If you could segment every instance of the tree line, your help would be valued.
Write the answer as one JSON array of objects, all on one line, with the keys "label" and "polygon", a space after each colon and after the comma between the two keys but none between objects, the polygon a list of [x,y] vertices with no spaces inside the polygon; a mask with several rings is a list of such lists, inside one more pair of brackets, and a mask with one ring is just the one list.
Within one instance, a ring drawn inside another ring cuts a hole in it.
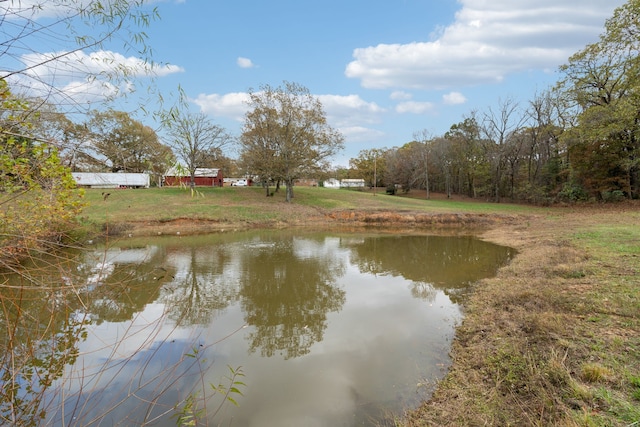
[{"label": "tree line", "polygon": [[443,135],[434,136],[425,131],[414,133],[414,140],[397,148],[362,150],[357,158],[351,159],[348,174],[366,178],[370,185],[385,186],[406,191],[417,188],[440,192],[497,201],[505,199],[535,203],[573,202],[583,200],[614,201],[640,198],[640,30],[637,18],[640,13],[640,1],[633,0],[615,10],[599,40],[571,56],[566,64],[561,67],[562,79],[555,85],[524,104],[506,98],[484,111],[472,111]]}]

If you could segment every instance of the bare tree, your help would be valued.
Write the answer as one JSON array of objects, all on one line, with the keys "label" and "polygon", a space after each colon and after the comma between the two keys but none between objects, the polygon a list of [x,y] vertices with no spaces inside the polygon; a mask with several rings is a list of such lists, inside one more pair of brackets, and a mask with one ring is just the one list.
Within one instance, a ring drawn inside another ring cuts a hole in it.
[{"label": "bare tree", "polygon": [[429,167],[429,161],[430,143],[432,138],[430,132],[424,128],[422,131],[414,133],[414,140],[424,145],[420,151],[420,153],[424,166],[424,171],[426,194],[426,199],[430,199]]},{"label": "bare tree", "polygon": [[501,186],[505,167],[507,143],[509,138],[520,130],[526,118],[525,114],[520,114],[518,102],[508,97],[507,99],[499,101],[498,109],[496,110],[489,108],[482,120],[481,131],[486,138],[487,142],[486,150],[492,163],[493,175],[493,195],[496,202],[500,202],[501,192]]},{"label": "bare tree", "polygon": [[190,188],[195,188],[195,172],[197,168],[202,166],[206,160],[209,153],[213,151],[220,151],[231,144],[234,140],[232,136],[222,127],[215,124],[203,113],[186,113],[173,117],[173,120],[166,121],[165,124],[168,128],[168,132],[170,139],[169,145],[177,156],[181,158],[185,163],[185,167],[190,175]]}]

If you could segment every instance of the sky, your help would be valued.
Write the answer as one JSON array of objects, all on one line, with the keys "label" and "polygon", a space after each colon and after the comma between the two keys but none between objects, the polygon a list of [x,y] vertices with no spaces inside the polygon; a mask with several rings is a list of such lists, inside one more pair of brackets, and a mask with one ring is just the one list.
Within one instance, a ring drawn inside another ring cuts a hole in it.
[{"label": "sky", "polygon": [[[614,9],[624,4],[623,0],[388,0],[259,1],[251,0],[165,0],[149,2],[158,10],[160,18],[144,29],[155,61],[164,65],[157,73],[156,83],[160,92],[169,95],[182,87],[194,112],[201,111],[233,135],[239,136],[242,129],[248,90],[258,91],[264,85],[279,87],[286,81],[301,84],[321,101],[330,126],[340,131],[345,138],[345,148],[332,162],[343,167],[363,149],[399,147],[419,134],[441,135],[473,111],[485,111],[507,99],[514,99],[524,108],[535,95],[547,89],[561,77],[557,70],[574,53],[597,40]],[[138,59],[113,48],[113,61],[134,62]],[[76,86],[68,79],[62,83],[71,92]],[[81,52],[85,56],[101,54],[97,52]]]}]

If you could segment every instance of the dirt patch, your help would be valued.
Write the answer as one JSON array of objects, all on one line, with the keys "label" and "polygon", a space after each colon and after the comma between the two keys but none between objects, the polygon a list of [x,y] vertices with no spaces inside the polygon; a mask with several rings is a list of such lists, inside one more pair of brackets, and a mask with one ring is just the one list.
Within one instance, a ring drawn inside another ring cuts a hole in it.
[{"label": "dirt patch", "polygon": [[111,235],[146,236],[161,235],[184,235],[216,232],[235,231],[256,228],[282,228],[303,226],[312,228],[337,226],[342,227],[373,227],[410,229],[415,228],[484,228],[495,227],[499,225],[519,224],[524,220],[522,215],[448,213],[432,214],[417,212],[335,210],[336,211],[308,210],[303,214],[292,212],[286,221],[269,221],[255,222],[227,221],[204,219],[178,218],[170,220],[156,221],[129,221],[125,223],[112,224],[109,230],[104,230]]},{"label": "dirt patch", "polygon": [[472,214],[450,213],[435,214],[410,212],[406,213],[394,211],[377,211],[373,212],[348,210],[350,211],[335,211],[326,215],[329,219],[341,222],[358,223],[366,225],[379,225],[412,224],[416,226],[439,226],[437,225],[462,227],[469,226],[483,226],[494,225],[500,223],[513,223],[522,218],[517,216],[490,214]]}]

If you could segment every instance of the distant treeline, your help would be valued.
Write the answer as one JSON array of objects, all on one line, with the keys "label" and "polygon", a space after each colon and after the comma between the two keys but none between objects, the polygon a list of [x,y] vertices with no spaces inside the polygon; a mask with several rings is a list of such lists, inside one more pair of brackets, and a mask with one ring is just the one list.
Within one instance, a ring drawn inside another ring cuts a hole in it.
[{"label": "distant treeline", "polygon": [[415,140],[399,147],[363,151],[349,163],[353,173],[373,184],[399,187],[406,191],[416,188],[499,201],[504,198],[535,203],[588,200],[613,201],[640,198],[640,25],[636,18],[640,13],[640,0],[630,0],[627,4],[617,9],[607,23],[599,41],[574,54],[560,69],[563,77],[556,85],[524,104],[508,98],[485,111],[473,111],[443,135],[435,137],[424,131],[413,136]]}]

